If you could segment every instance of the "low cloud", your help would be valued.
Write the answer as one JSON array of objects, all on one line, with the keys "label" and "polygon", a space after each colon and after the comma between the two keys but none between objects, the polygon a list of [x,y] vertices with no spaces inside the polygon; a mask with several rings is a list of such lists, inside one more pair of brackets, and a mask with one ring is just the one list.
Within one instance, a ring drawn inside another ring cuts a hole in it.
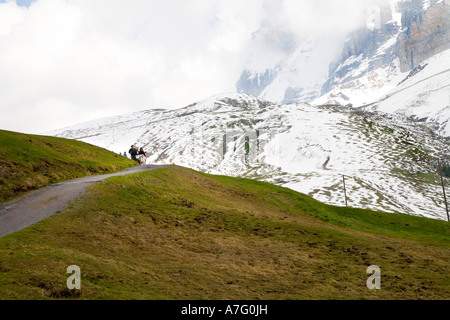
[{"label": "low cloud", "polygon": [[336,38],[336,43],[330,43],[330,50],[334,50],[345,34],[363,22],[365,1],[356,0],[283,0],[181,0],[159,1],[133,0],[124,1],[102,0],[37,0],[28,7],[18,6],[15,1],[0,2],[0,129],[38,133],[97,118],[152,108],[178,108],[215,94],[235,90],[235,84],[243,69],[253,63],[259,68],[269,67],[284,57],[298,43],[312,37],[325,36]]}]

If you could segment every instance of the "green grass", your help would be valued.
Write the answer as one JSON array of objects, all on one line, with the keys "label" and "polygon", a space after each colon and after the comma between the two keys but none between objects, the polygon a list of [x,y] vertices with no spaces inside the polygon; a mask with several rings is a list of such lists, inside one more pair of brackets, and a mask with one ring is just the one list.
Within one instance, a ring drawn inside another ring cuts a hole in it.
[{"label": "green grass", "polygon": [[136,163],[122,156],[98,147],[78,141],[59,138],[26,134],[0,130],[0,202],[6,201],[23,194],[25,192],[62,181],[89,175],[114,172],[137,165]]},{"label": "green grass", "polygon": [[[0,239],[0,298],[7,299],[290,299],[448,299],[450,295],[450,223],[412,216],[330,206],[288,189],[258,181],[203,174],[185,168],[171,166],[158,170],[108,179],[89,188],[89,192],[68,209],[28,228]],[[81,290],[70,291],[66,287],[66,268],[77,264],[81,269]],[[366,286],[368,265],[381,266],[381,290],[370,291]]]},{"label": "green grass", "polygon": [[428,184],[435,184],[435,185],[439,183],[438,176],[436,173],[428,173],[420,172],[412,173],[400,168],[394,168],[390,171],[395,174],[398,174],[405,177],[410,178],[416,179],[416,180],[424,182]]}]

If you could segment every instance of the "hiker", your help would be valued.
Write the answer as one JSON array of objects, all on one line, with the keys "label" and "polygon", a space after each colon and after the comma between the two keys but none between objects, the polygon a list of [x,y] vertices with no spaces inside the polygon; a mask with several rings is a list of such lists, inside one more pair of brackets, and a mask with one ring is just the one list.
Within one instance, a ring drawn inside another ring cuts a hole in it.
[{"label": "hiker", "polygon": [[131,155],[131,159],[135,161],[139,162],[136,157],[137,153],[138,153],[137,150],[134,145],[132,145],[129,151],[130,155]]},{"label": "hiker", "polygon": [[142,165],[146,163],[146,156],[147,158],[146,152],[144,152],[143,148],[140,148],[138,154],[138,159],[140,164]]},{"label": "hiker", "polygon": [[124,157],[128,158],[127,153],[125,151],[123,154]]}]

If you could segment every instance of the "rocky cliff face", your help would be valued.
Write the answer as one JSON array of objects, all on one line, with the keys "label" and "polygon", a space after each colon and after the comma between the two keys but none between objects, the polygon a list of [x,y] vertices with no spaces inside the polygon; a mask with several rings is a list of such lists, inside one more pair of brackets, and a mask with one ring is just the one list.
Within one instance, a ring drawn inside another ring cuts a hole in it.
[{"label": "rocky cliff face", "polygon": [[[427,59],[450,48],[450,0],[385,0],[380,6],[368,7],[367,24],[347,37],[341,53],[327,68],[325,60],[330,61],[333,57],[324,57],[324,52],[328,51],[327,39],[310,39],[303,43],[295,43],[290,35],[282,34],[268,37],[280,39],[275,45],[279,46],[283,56],[278,63],[258,71],[244,70],[236,86],[238,92],[251,94],[276,103],[315,102],[323,96],[328,97],[319,101],[323,103],[358,104],[367,104],[375,101],[385,94],[383,90],[392,85],[400,74],[407,73],[414,69]],[[262,38],[267,38],[266,31]],[[304,74],[309,74],[306,80]],[[289,42],[289,46],[283,45]]]},{"label": "rocky cliff face", "polygon": [[236,85],[238,92],[242,92],[256,96],[259,96],[268,85],[270,85],[275,78],[278,71],[272,69],[268,69],[263,73],[253,73],[248,70],[243,71],[239,80]]},{"label": "rocky cliff face", "polygon": [[450,0],[435,0],[431,1],[417,0],[407,1],[387,1],[379,9],[380,16],[379,27],[373,28],[365,27],[350,35],[345,44],[340,58],[330,65],[330,75],[328,81],[322,86],[322,95],[326,94],[337,86],[344,84],[352,85],[351,81],[359,79],[375,70],[391,65],[398,59],[399,63],[399,72],[404,73],[412,70],[425,60],[450,48]]},{"label": "rocky cliff face", "polygon": [[398,39],[397,55],[400,60],[400,66],[402,73],[413,69],[424,60],[432,56],[450,48],[450,0],[433,1],[430,7],[425,10],[416,6],[407,6],[403,3],[402,16],[402,29],[404,30]]},{"label": "rocky cliff face", "polygon": [[[349,36],[344,44],[344,48],[340,57],[330,64],[329,71],[330,74],[328,79],[322,87],[322,95],[328,93],[336,86],[343,83],[347,83],[383,66],[391,64],[396,56],[396,48],[393,46],[385,46],[384,50],[380,51],[380,47],[386,44],[401,31],[401,27],[399,19],[395,15],[396,5],[387,3],[383,6],[379,7],[379,26],[371,28],[366,26],[349,35]],[[354,71],[362,66],[364,65],[363,73]],[[378,15],[378,12],[373,13]]]}]

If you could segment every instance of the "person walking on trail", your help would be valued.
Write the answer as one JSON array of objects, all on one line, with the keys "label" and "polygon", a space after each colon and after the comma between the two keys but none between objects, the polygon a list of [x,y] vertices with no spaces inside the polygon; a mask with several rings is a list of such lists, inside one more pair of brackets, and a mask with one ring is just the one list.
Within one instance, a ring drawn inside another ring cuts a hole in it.
[{"label": "person walking on trail", "polygon": [[131,155],[131,159],[138,162],[137,158],[136,157],[136,156],[138,152],[136,148],[135,149],[134,145],[132,145],[129,151],[130,155]]},{"label": "person walking on trail", "polygon": [[144,148],[140,148],[138,154],[137,158],[140,164],[143,165],[146,163],[146,156],[147,158],[146,152],[142,149]]}]

